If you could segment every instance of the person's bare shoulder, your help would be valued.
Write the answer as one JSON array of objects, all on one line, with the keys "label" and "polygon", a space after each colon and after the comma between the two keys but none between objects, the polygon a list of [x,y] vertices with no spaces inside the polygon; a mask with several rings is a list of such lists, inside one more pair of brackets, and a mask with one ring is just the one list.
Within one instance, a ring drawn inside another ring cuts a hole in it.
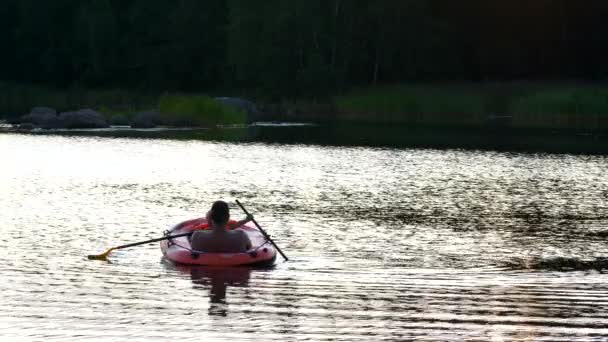
[{"label": "person's bare shoulder", "polygon": [[235,238],[237,238],[242,239],[242,238],[247,236],[245,232],[240,229],[237,229],[230,231],[230,234]]},{"label": "person's bare shoulder", "polygon": [[200,230],[196,230],[198,231],[194,231],[192,235],[192,239],[197,238],[208,236],[209,236],[211,232],[210,231]]},{"label": "person's bare shoulder", "polygon": [[234,241],[237,242],[238,240],[238,244],[242,247],[239,247],[243,250],[247,250],[251,248],[251,243],[249,238],[247,234],[243,230],[237,229],[233,231],[232,232]]}]

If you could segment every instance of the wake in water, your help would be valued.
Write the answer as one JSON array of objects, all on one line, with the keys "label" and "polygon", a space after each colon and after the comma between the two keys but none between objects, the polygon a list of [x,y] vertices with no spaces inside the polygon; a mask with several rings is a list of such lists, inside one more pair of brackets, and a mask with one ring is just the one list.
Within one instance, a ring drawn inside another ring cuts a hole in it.
[{"label": "wake in water", "polygon": [[585,260],[574,257],[554,257],[552,258],[515,258],[507,262],[505,266],[512,269],[521,270],[537,270],[560,271],[578,271],[595,270],[604,273],[608,273],[608,257],[602,257],[591,260]]}]

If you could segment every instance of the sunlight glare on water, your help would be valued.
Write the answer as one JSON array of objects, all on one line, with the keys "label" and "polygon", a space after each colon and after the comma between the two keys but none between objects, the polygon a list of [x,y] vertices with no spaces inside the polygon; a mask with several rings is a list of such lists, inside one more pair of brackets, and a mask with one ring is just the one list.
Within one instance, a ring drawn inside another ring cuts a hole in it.
[{"label": "sunlight glare on water", "polygon": [[[90,340],[124,341],[209,340],[311,340],[320,341],[419,340],[458,341],[564,340],[573,341],[603,340],[608,334],[608,260],[608,201],[607,158],[602,156],[525,154],[455,150],[406,149],[113,138],[43,136],[0,134],[0,228],[4,253],[0,254],[0,338],[13,341]],[[233,203],[239,198],[291,259],[266,270],[232,269],[175,266],[163,260],[157,243],[113,252],[109,262],[89,261],[85,257],[117,245],[160,237],[165,229],[187,219],[202,216],[216,198],[231,201],[233,218],[245,216]]]}]

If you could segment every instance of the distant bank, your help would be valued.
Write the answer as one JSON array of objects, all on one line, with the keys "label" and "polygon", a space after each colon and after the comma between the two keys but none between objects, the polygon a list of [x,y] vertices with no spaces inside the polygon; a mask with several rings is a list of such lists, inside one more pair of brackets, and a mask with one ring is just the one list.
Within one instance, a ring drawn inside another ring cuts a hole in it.
[{"label": "distant bank", "polygon": [[154,93],[120,89],[108,90],[94,90],[75,88],[61,90],[29,85],[0,83],[0,116],[13,123],[36,107],[46,107],[54,109],[57,113],[77,111],[86,108],[98,112],[109,124],[116,123],[128,124],[142,117],[154,120],[143,125],[167,124],[177,126],[202,126],[259,121],[392,124],[431,127],[452,127],[506,129],[531,129],[569,131],[578,133],[605,134],[608,130],[608,85],[595,83],[577,83],[573,82],[549,83],[514,82],[506,83],[410,84],[391,85],[359,88],[320,99],[301,99],[271,100],[247,96],[247,91],[233,97],[210,96],[198,94]]}]

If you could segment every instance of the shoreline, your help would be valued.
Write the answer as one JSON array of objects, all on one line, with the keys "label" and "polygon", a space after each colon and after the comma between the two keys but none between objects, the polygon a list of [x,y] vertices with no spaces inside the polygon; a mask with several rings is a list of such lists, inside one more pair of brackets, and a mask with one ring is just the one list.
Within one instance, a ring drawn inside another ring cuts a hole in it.
[{"label": "shoreline", "polygon": [[[62,111],[89,108],[99,112],[110,122],[116,117],[131,119],[139,112],[157,113],[168,123],[182,120],[182,126],[192,126],[214,120],[240,124],[256,122],[308,122],[326,124],[386,124],[447,127],[476,127],[490,129],[551,129],[591,133],[608,132],[608,85],[601,83],[564,82],[463,83],[445,84],[400,84],[355,88],[339,94],[329,95],[322,99],[290,99],[274,100],[247,96],[248,91],[240,91],[234,98],[251,104],[256,110],[246,109],[246,116],[230,113],[230,105],[216,106],[208,95],[196,93],[165,93],[160,94],[144,93],[127,90],[61,89],[42,88],[38,86],[1,84],[5,92],[0,95],[0,118],[10,119],[26,114],[34,107],[47,106]],[[214,114],[209,111],[215,111],[227,113]]]}]

